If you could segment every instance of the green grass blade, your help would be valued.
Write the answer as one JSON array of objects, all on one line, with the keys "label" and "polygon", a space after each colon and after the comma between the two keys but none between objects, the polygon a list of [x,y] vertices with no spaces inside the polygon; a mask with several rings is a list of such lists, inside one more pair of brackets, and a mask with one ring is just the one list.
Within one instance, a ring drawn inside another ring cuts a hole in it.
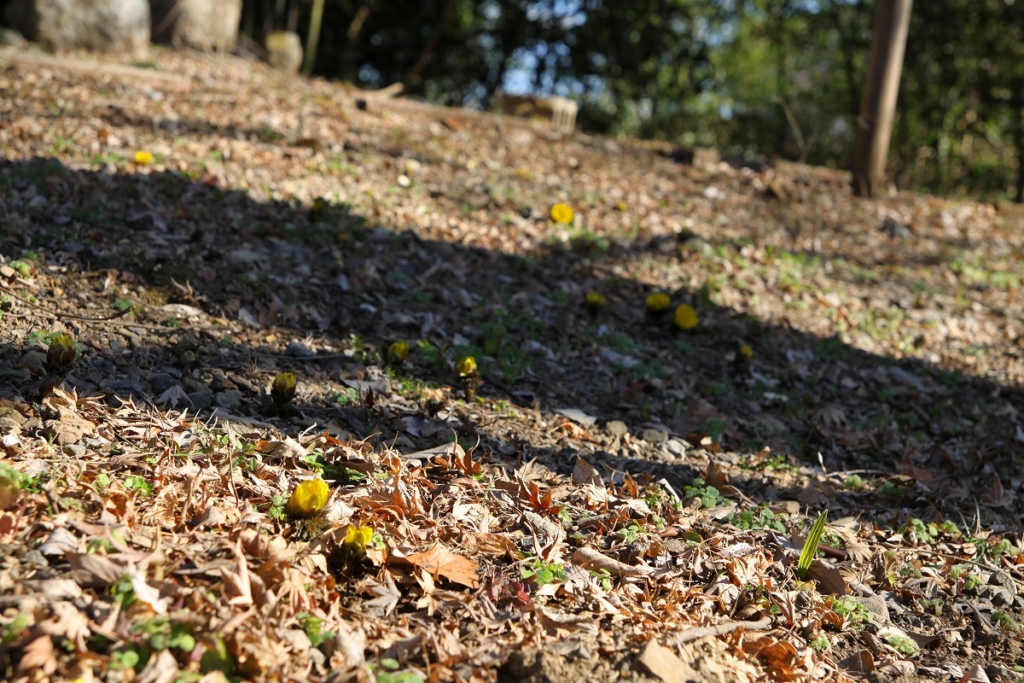
[{"label": "green grass blade", "polygon": [[824,532],[828,511],[826,508],[820,515],[812,527],[805,542],[798,561],[797,572],[798,577],[802,580],[806,577],[807,572],[816,554],[820,540]]}]

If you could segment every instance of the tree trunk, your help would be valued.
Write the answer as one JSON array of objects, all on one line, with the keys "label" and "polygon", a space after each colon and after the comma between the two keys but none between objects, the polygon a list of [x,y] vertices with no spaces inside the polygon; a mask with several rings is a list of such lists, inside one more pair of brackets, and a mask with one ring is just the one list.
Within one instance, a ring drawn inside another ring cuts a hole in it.
[{"label": "tree trunk", "polygon": [[1018,203],[1024,203],[1024,108],[1018,110],[1016,128],[1014,134],[1014,139],[1016,147],[1018,163],[1014,201]]},{"label": "tree trunk", "polygon": [[875,13],[869,73],[857,122],[853,162],[854,191],[858,196],[871,197],[880,189],[884,180],[885,163],[891,135],[912,4],[912,0],[878,0]]},{"label": "tree trunk", "polygon": [[434,26],[431,34],[428,38],[416,61],[403,81],[407,89],[415,79],[419,77],[436,48],[438,42],[446,26],[451,19],[456,5],[456,0],[446,0],[440,17]]},{"label": "tree trunk", "polygon": [[309,30],[305,52],[305,62],[303,66],[303,74],[307,77],[311,76],[316,54],[318,44],[324,5],[324,0],[313,0],[313,5],[310,19]]}]

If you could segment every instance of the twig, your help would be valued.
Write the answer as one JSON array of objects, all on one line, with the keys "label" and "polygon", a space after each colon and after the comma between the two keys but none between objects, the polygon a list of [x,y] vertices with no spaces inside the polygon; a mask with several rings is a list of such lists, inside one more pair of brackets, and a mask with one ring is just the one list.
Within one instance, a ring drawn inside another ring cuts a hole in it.
[{"label": "twig", "polygon": [[28,306],[36,309],[53,316],[62,319],[71,319],[89,322],[106,322],[118,319],[135,310],[135,305],[106,317],[91,317],[55,311],[24,298],[13,292],[7,292],[12,296]]},{"label": "twig", "polygon": [[686,629],[675,636],[675,642],[680,645],[707,637],[713,637],[727,634],[739,629],[754,630],[769,630],[772,621],[771,617],[764,617],[757,621],[733,621],[712,626],[694,627]]}]

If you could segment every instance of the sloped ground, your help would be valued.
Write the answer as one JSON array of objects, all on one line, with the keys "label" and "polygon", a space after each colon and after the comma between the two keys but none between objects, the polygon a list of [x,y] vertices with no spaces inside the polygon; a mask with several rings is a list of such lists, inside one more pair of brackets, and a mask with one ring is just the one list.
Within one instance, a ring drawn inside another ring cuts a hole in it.
[{"label": "sloped ground", "polygon": [[[249,62],[158,52],[150,65],[78,62],[0,52],[0,283],[2,289],[0,520],[0,666],[9,680],[415,680],[935,680],[1020,680],[1022,467],[1021,216],[985,206],[903,194],[879,202],[852,199],[843,173],[794,165],[728,164],[711,154],[581,135],[559,140],[530,122],[361,97],[337,85],[288,79]],[[332,494],[322,516],[300,521],[285,504],[297,484],[320,474]],[[695,308],[700,325],[685,331],[645,310],[645,296],[659,291]],[[830,514],[820,560],[803,581],[795,568],[803,538],[825,508]],[[270,383],[283,371],[298,377],[295,399],[274,402]],[[478,361],[481,385],[471,397],[457,367],[468,354]],[[46,358],[58,331],[72,334],[77,354]],[[548,210],[559,201],[576,210],[572,225],[554,224]],[[412,347],[404,363],[386,361],[395,340]],[[583,306],[590,292],[604,295],[603,307]]]}]

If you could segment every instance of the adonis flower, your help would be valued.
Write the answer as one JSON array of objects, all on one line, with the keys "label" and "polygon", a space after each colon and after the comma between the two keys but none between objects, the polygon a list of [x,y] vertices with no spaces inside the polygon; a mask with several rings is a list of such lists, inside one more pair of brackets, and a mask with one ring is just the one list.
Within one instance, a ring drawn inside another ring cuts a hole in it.
[{"label": "adonis flower", "polygon": [[296,393],[296,376],[290,372],[282,372],[277,375],[274,380],[272,385],[271,392],[272,397],[275,403],[280,406],[289,403],[294,397]]},{"label": "adonis flower", "polygon": [[292,517],[303,519],[314,517],[320,513],[326,505],[330,495],[329,487],[322,479],[316,478],[299,484],[287,501],[285,511]]},{"label": "adonis flower", "polygon": [[671,302],[669,295],[661,291],[647,296],[645,300],[647,311],[653,314],[659,314],[665,312],[669,307]]},{"label": "adonis flower", "polygon": [[349,525],[346,531],[345,539],[343,541],[343,545],[351,549],[365,552],[365,549],[372,539],[373,535],[373,528],[370,526],[357,527],[353,525]]},{"label": "adonis flower", "polygon": [[551,217],[554,222],[561,224],[569,224],[573,222],[574,216],[574,212],[571,207],[564,203],[555,203],[551,209]]},{"label": "adonis flower", "polygon": [[679,328],[683,330],[691,330],[698,326],[699,320],[697,313],[694,308],[686,304],[682,304],[676,308],[674,315],[674,324]]},{"label": "adonis flower", "polygon": [[585,295],[584,304],[584,308],[594,315],[595,315],[606,305],[606,297],[599,292],[590,291]]},{"label": "adonis flower", "polygon": [[404,362],[408,355],[410,350],[409,344],[404,341],[394,341],[389,347],[386,354],[388,363],[397,364]]},{"label": "adonis flower", "polygon": [[153,163],[153,156],[151,152],[145,151],[137,151],[134,156],[134,160],[136,164],[141,165],[147,165]]},{"label": "adonis flower", "polygon": [[473,356],[467,356],[457,363],[456,369],[461,377],[468,377],[477,373],[477,364]]},{"label": "adonis flower", "polygon": [[69,334],[61,332],[55,335],[48,346],[46,358],[46,367],[50,372],[61,375],[68,374],[77,360],[77,351],[73,337]]}]

